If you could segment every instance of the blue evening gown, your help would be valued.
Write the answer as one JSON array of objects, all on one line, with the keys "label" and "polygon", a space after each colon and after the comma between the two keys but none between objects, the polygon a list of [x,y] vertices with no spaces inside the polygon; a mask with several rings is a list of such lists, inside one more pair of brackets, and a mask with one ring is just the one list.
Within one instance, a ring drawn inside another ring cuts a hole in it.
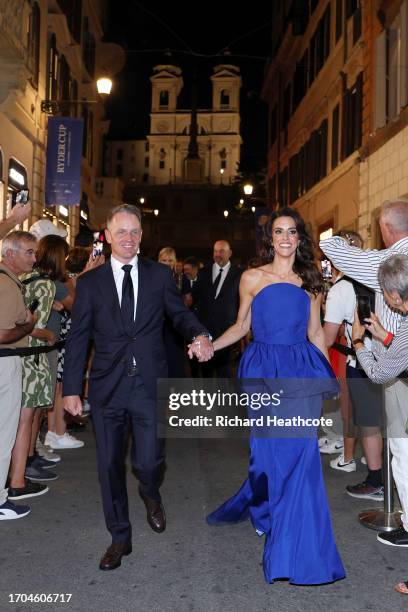
[{"label": "blue evening gown", "polygon": [[[301,430],[288,428],[283,437],[271,437],[277,434],[252,431],[250,439],[250,461],[248,477],[236,494],[206,518],[209,524],[234,523],[250,518],[258,534],[266,536],[263,560],[265,580],[270,583],[277,579],[287,579],[293,584],[306,585],[329,583],[345,577],[345,572],[334,541],[318,446],[316,427]],[[245,379],[257,379],[264,390],[268,387],[284,388],[285,398],[278,410],[270,408],[279,417],[298,415],[320,417],[323,396],[334,396],[337,390],[337,383],[330,366],[323,354],[306,338],[310,307],[310,296],[302,289],[290,283],[277,283],[266,286],[255,297],[252,303],[252,328],[254,340],[246,349],[241,359],[238,375],[245,389]]]}]

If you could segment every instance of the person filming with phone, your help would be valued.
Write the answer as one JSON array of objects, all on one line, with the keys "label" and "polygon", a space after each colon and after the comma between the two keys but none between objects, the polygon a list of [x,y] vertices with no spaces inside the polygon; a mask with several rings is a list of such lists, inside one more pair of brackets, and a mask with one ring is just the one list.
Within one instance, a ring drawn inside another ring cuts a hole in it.
[{"label": "person filming with phone", "polygon": [[[344,409],[344,445],[343,452],[329,463],[333,469],[349,472],[357,471],[354,453],[359,427],[361,440],[368,467],[368,475],[363,482],[346,486],[346,493],[352,497],[362,499],[366,498],[383,501],[382,464],[382,439],[380,433],[381,407],[381,390],[369,380],[359,365],[352,343],[352,325],[354,321],[356,306],[362,319],[370,317],[370,313],[374,306],[374,292],[356,282],[339,271],[336,280],[327,295],[324,328],[327,346],[335,345],[337,335],[340,327],[344,324],[347,347],[347,358],[346,371],[347,387],[343,389],[343,402],[347,405],[351,401],[351,411]],[[354,231],[341,231],[337,234],[349,244],[360,248],[364,245],[361,236]],[[371,336],[366,333],[364,337],[364,343],[367,348],[371,349]]]}]

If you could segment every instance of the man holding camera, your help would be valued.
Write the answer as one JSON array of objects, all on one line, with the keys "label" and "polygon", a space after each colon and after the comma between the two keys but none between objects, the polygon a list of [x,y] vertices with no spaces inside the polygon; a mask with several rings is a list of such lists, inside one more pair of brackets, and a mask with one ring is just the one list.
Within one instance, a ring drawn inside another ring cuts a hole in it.
[{"label": "man holding camera", "polygon": [[[363,250],[349,245],[343,238],[333,237],[320,242],[320,248],[338,269],[357,281],[376,291],[376,312],[383,327],[390,332],[391,341],[401,324],[402,315],[387,305],[378,280],[378,270],[381,263],[394,254],[408,254],[408,200],[403,198],[384,202],[381,208],[379,223],[386,250]],[[408,417],[408,386],[397,378],[385,388],[385,402],[390,448],[393,455],[398,457],[400,463],[408,464],[408,437],[405,428]],[[408,546],[408,475],[395,471],[393,465],[393,474],[403,511],[402,521],[404,527],[387,533],[378,534],[377,538],[380,542],[395,546]],[[384,343],[373,341],[373,354],[378,357],[387,350],[390,343],[388,338]]]},{"label": "man holding camera", "polygon": [[35,317],[25,306],[23,296],[23,286],[18,279],[19,275],[31,271],[35,260],[35,248],[36,240],[30,233],[22,231],[14,231],[4,238],[2,245],[2,260],[0,264],[0,396],[2,400],[2,406],[0,412],[0,520],[6,520],[17,519],[27,515],[30,511],[29,506],[19,506],[7,500],[7,490],[5,486],[10,463],[11,453],[15,440],[20,415],[22,384],[21,357],[8,354],[2,349],[11,349],[27,345],[27,337],[33,329],[35,322]]}]

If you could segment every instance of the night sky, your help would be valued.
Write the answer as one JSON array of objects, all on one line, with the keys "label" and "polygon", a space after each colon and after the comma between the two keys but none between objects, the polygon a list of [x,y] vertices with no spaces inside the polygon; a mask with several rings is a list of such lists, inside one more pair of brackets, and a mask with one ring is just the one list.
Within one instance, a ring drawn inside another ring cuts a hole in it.
[{"label": "night sky", "polygon": [[[150,89],[150,77],[156,64],[170,63],[180,66],[183,71],[184,87],[179,99],[179,108],[190,108],[190,86],[193,67],[197,70],[199,86],[199,108],[211,108],[211,82],[209,78],[213,72],[212,67],[220,63],[240,65],[243,83],[241,91],[241,132],[244,142],[241,155],[241,170],[258,170],[266,165],[267,121],[266,105],[259,97],[267,58],[271,49],[270,39],[272,26],[270,6],[260,1],[254,2],[243,9],[237,10],[238,3],[208,1],[204,3],[168,2],[153,0],[141,2],[133,0],[110,0],[110,15],[107,33],[107,39],[120,43],[127,52],[127,62],[124,71],[115,77],[115,87],[108,105],[108,115],[111,119],[110,138],[120,139],[143,138],[149,131]],[[226,47],[230,50],[230,56],[221,56]]]}]

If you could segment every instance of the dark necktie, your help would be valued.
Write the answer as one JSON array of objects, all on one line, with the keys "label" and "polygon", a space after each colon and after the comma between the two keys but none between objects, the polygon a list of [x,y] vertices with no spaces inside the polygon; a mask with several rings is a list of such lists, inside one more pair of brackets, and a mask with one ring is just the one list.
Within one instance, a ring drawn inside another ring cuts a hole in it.
[{"label": "dark necktie", "polygon": [[121,309],[122,319],[126,329],[128,330],[132,327],[134,320],[134,308],[135,304],[133,284],[131,276],[132,265],[125,265],[121,267],[124,271],[124,276],[122,286],[122,292]]},{"label": "dark necktie", "polygon": [[223,271],[223,268],[220,267],[219,272],[213,283],[213,293],[214,299],[216,296],[218,287],[220,283]]}]

